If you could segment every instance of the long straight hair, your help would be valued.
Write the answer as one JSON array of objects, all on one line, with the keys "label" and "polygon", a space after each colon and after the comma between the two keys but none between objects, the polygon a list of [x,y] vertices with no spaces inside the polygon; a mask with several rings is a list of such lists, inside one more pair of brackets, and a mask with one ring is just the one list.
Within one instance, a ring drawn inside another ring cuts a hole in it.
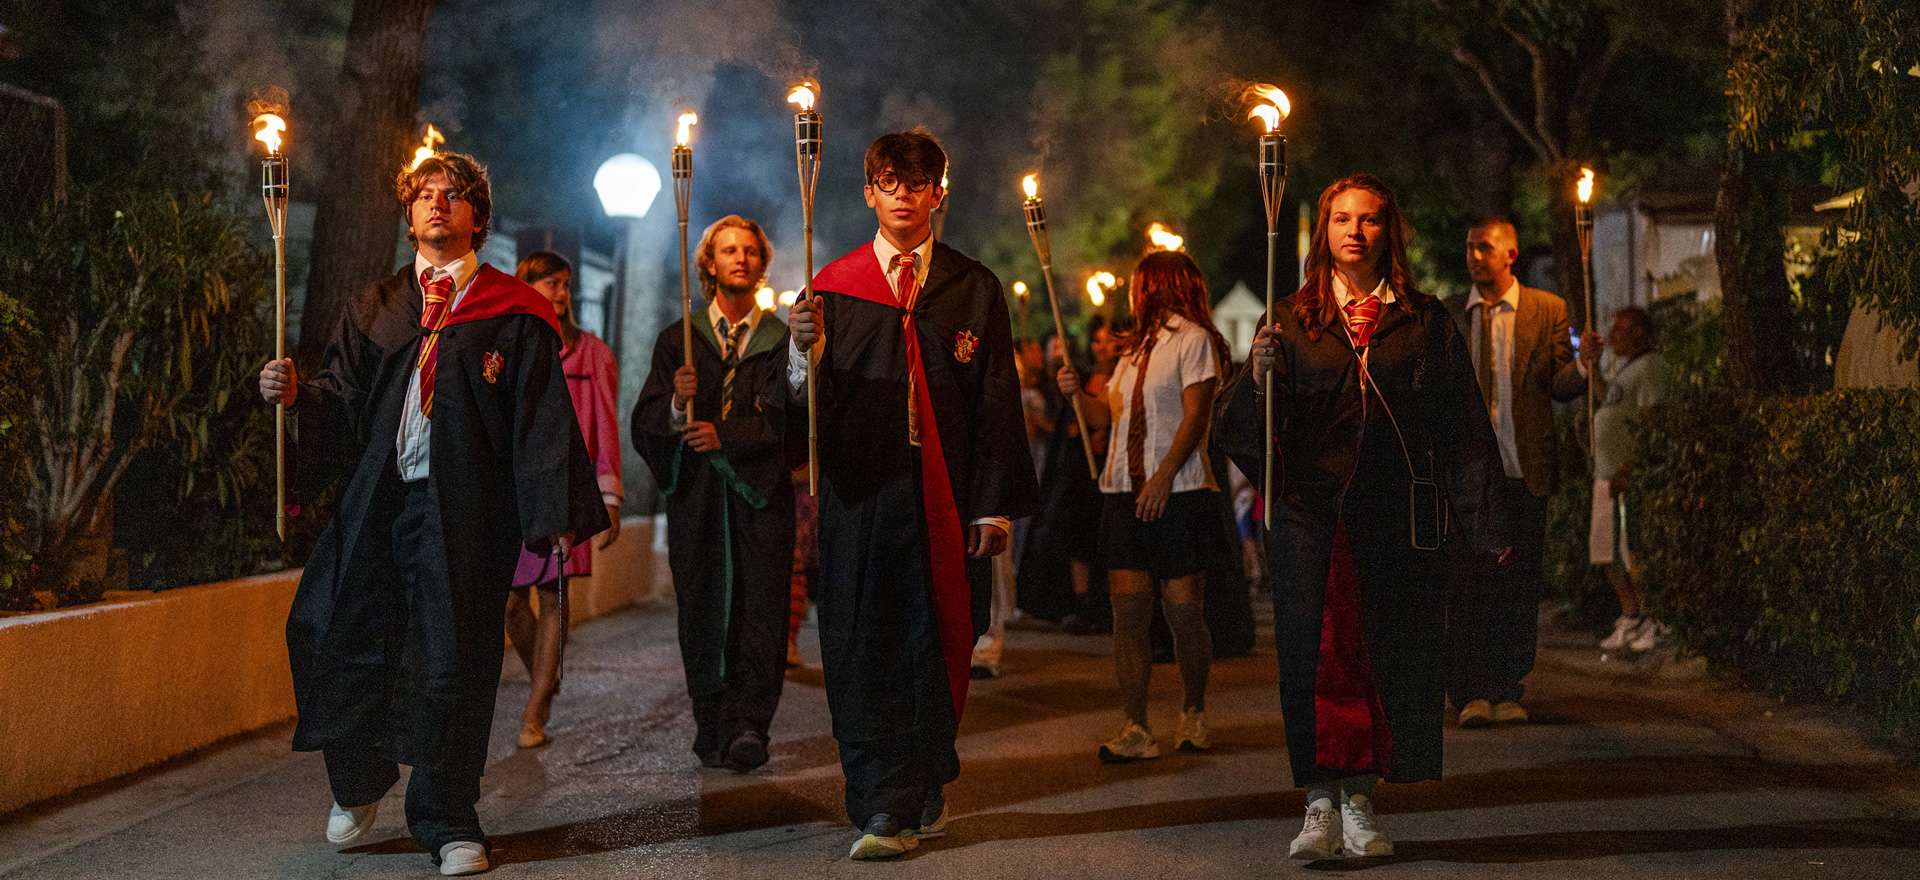
[{"label": "long straight hair", "polygon": [[[518,262],[515,273],[519,280],[529,285],[562,272],[568,273],[571,281],[574,273],[571,263],[560,255],[549,251],[537,251],[527,255]],[[577,322],[573,307],[569,307],[565,313],[558,315],[565,346],[570,349],[578,343],[582,331]]]},{"label": "long straight hair", "polygon": [[1130,284],[1131,305],[1136,318],[1136,328],[1124,338],[1120,351],[1122,358],[1136,351],[1150,352],[1158,333],[1172,315],[1176,314],[1206,331],[1210,335],[1220,375],[1224,377],[1230,366],[1230,349],[1211,319],[1210,298],[1206,281],[1197,264],[1185,252],[1161,251],[1145,255],[1136,265]]},{"label": "long straight hair", "polygon": [[1407,244],[1413,234],[1393,191],[1375,176],[1362,173],[1340,178],[1319,196],[1316,221],[1304,268],[1305,281],[1294,297],[1293,311],[1307,331],[1309,338],[1317,341],[1321,333],[1343,323],[1333,285],[1334,268],[1329,237],[1331,205],[1340,194],[1356,188],[1367,192],[1382,200],[1382,225],[1386,239],[1385,265],[1382,274],[1397,298],[1395,307],[1410,308],[1414,298],[1422,296],[1414,286],[1407,255]]}]

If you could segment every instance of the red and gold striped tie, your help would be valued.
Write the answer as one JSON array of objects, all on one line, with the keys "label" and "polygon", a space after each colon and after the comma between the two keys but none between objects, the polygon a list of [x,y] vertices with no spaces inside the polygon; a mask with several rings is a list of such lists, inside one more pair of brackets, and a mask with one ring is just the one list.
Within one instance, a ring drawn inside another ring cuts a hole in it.
[{"label": "red and gold striped tie", "polygon": [[[914,269],[917,254],[909,252],[896,255],[894,262],[896,269],[893,286],[898,304],[905,311],[902,317],[903,332],[909,336],[914,333],[913,311],[918,293],[918,279]],[[920,446],[916,394],[917,390],[911,369],[908,372],[907,400],[908,404],[908,438],[910,445]]]},{"label": "red and gold striped tie", "polygon": [[415,367],[420,376],[422,415],[431,418],[435,375],[437,363],[437,341],[451,310],[447,305],[453,293],[453,280],[450,275],[434,278],[432,269],[422,272],[421,281],[425,303],[420,325],[428,332],[422,342]]}]

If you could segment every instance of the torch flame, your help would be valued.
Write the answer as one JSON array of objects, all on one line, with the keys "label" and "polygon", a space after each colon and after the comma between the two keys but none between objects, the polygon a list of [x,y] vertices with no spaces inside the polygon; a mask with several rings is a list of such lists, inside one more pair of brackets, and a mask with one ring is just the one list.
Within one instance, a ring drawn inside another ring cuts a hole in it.
[{"label": "torch flame", "polygon": [[697,114],[690,112],[679,115],[676,138],[676,145],[683,147],[688,146],[690,139],[691,127],[698,122]]},{"label": "torch flame", "polygon": [[281,149],[282,140],[281,133],[285,131],[287,127],[283,119],[277,115],[269,113],[258,116],[253,122],[261,128],[256,133],[254,137],[265,144],[270,154],[278,154]]},{"label": "torch flame", "polygon": [[785,306],[791,307],[797,303],[799,296],[799,292],[794,290],[788,290],[780,293],[778,299],[779,303]]},{"label": "torch flame", "polygon": [[445,137],[433,125],[427,124],[422,139],[422,146],[416,149],[413,160],[408,167],[409,171],[416,170],[422,163],[436,154],[435,145],[445,142]]},{"label": "torch flame", "polygon": [[1037,174],[1031,174],[1024,177],[1022,181],[1023,188],[1028,199],[1034,199],[1038,197],[1038,185]]},{"label": "torch flame", "polygon": [[1181,251],[1184,247],[1184,240],[1182,236],[1174,233],[1162,224],[1155,221],[1148,229],[1148,237],[1152,248],[1169,251]]},{"label": "torch flame", "polygon": [[773,310],[775,302],[775,292],[769,287],[763,286],[756,291],[755,298],[756,305],[762,310]]},{"label": "torch flame", "polygon": [[1283,90],[1266,84],[1258,84],[1253,87],[1252,91],[1263,103],[1258,103],[1249,110],[1248,119],[1259,119],[1262,123],[1264,132],[1270,134],[1278,130],[1281,121],[1291,115],[1290,102]]},{"label": "torch flame", "polygon": [[1111,272],[1103,271],[1096,273],[1095,277],[1104,288],[1111,289],[1118,286],[1118,282],[1115,276]]},{"label": "torch flame", "polygon": [[803,82],[794,88],[787,97],[787,101],[798,106],[801,112],[811,112],[817,98],[812,82]]},{"label": "torch flame", "polygon": [[1025,298],[1028,294],[1030,290],[1024,281],[1016,281],[1012,286],[1012,290],[1016,296]]},{"label": "torch flame", "polygon": [[1581,170],[1581,177],[1577,184],[1578,199],[1580,203],[1585,204],[1590,202],[1594,188],[1595,174],[1591,167],[1583,166]]},{"label": "torch flame", "polygon": [[1096,307],[1103,306],[1105,298],[1105,291],[1098,274],[1096,274],[1089,277],[1086,283],[1086,289],[1092,305]]}]

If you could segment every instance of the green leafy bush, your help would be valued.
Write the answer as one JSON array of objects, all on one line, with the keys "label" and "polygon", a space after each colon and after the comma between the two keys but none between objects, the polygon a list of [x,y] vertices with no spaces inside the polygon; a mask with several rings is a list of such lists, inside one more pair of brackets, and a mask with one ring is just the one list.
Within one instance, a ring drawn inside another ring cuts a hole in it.
[{"label": "green leafy bush", "polygon": [[1685,648],[1771,692],[1793,697],[1832,698],[1859,707],[1889,735],[1910,742],[1920,736],[1920,391],[1872,388],[1740,404],[1729,397],[1706,395],[1655,411],[1638,427],[1631,492],[1640,500],[1630,533],[1657,614],[1672,623]]},{"label": "green leafy bush", "polygon": [[40,371],[40,339],[23,305],[0,289],[0,610],[26,610],[36,607],[26,575],[31,558],[24,547],[28,517],[25,502],[32,479],[30,418],[33,392],[38,386]]}]

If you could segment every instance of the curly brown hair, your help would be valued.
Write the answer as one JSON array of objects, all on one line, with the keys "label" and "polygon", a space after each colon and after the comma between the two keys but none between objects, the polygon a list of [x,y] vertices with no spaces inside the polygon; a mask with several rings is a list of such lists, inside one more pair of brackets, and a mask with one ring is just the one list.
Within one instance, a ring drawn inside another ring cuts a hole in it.
[{"label": "curly brown hair", "polygon": [[[395,192],[404,210],[410,210],[409,206],[427,181],[435,174],[444,174],[455,195],[469,203],[473,209],[475,228],[471,245],[475,251],[480,250],[492,231],[490,181],[486,168],[471,156],[457,153],[441,153],[428,158],[413,169],[400,171],[395,181]],[[408,241],[417,245],[409,222]]]}]

